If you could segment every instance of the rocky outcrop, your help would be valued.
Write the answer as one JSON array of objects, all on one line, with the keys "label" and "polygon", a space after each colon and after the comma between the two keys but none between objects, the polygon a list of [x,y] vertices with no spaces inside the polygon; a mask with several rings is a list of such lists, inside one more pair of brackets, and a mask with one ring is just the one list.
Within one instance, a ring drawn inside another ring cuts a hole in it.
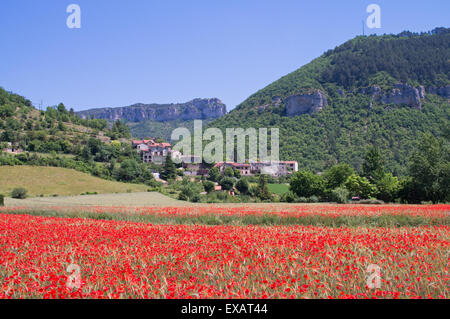
[{"label": "rocky outcrop", "polygon": [[324,93],[319,90],[315,92],[310,94],[305,94],[293,95],[285,99],[284,102],[286,106],[286,114],[289,116],[296,116],[305,114],[309,113],[310,114],[318,112],[328,105],[327,97]]},{"label": "rocky outcrop", "polygon": [[373,101],[378,102],[383,104],[406,105],[413,108],[422,109],[422,101],[425,97],[426,92],[424,87],[422,86],[415,88],[411,86],[406,84],[399,83],[394,86],[391,92],[384,92],[379,86],[375,85],[368,88],[362,88],[358,91],[362,94],[366,94],[371,96],[373,100],[370,104],[370,108],[374,107],[373,106]]},{"label": "rocky outcrop", "polygon": [[381,88],[375,85],[368,88],[362,88],[358,91],[363,94],[367,94],[372,97],[373,101],[384,104],[405,105],[413,108],[420,109],[422,108],[422,100],[426,98],[426,94],[435,94],[443,97],[450,98],[450,85],[445,87],[435,88],[437,87],[428,87],[426,90],[424,86],[414,87],[407,84],[400,83],[396,84],[391,92],[383,92]]},{"label": "rocky outcrop", "polygon": [[149,120],[164,122],[176,120],[202,120],[219,118],[227,113],[226,105],[216,98],[210,99],[198,99],[182,104],[136,104],[131,106],[114,108],[105,108],[82,111],[77,113],[83,118],[88,118],[105,119],[109,121],[123,120],[131,122],[139,122]]},{"label": "rocky outcrop", "polygon": [[411,86],[406,84],[399,83],[395,85],[393,90],[389,93],[385,93],[382,95],[376,95],[375,100],[380,100],[383,104],[406,105],[418,109],[422,109],[422,100],[425,96],[424,89],[423,87],[415,88]]}]

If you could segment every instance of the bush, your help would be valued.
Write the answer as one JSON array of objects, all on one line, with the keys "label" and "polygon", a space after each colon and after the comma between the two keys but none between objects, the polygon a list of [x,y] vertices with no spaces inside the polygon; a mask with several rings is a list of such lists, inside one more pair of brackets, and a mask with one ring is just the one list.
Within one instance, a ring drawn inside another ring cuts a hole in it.
[{"label": "bush", "polygon": [[23,188],[15,188],[12,192],[11,197],[17,199],[23,199],[27,198],[27,190]]},{"label": "bush", "polygon": [[348,202],[348,199],[350,195],[350,192],[345,188],[339,187],[332,190],[331,195],[331,201],[342,204],[344,204]]},{"label": "bush", "polygon": [[284,202],[288,203],[292,203],[296,201],[296,197],[294,193],[290,192],[286,192],[288,193],[283,194],[281,198],[281,201]]},{"label": "bush", "polygon": [[314,195],[312,196],[308,199],[309,204],[310,203],[317,203],[321,200],[316,196]]},{"label": "bush", "polygon": [[4,195],[0,194],[0,206],[4,206]]},{"label": "bush", "polygon": [[194,194],[190,199],[191,202],[195,203],[199,203],[201,200],[201,196],[198,194]]},{"label": "bush", "polygon": [[200,201],[200,190],[201,192],[199,185],[192,183],[187,180],[183,180],[182,184],[181,191],[179,198],[180,200],[191,201],[197,202]]},{"label": "bush", "polygon": [[236,189],[242,194],[248,194],[250,186],[247,180],[248,179],[242,178],[241,179],[240,178],[236,184]]},{"label": "bush", "polygon": [[309,200],[305,197],[299,197],[297,201],[299,203],[308,203]]},{"label": "bush", "polygon": [[272,194],[269,189],[268,186],[267,179],[267,175],[260,175],[257,188],[256,191],[256,195],[259,199],[263,201],[267,201],[272,200]]}]

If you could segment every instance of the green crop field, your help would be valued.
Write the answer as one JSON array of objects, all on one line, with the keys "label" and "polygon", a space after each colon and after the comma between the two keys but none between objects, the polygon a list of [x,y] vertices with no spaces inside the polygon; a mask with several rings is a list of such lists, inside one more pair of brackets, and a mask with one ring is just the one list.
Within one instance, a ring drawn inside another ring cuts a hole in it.
[{"label": "green crop field", "polygon": [[288,192],[289,192],[289,185],[287,184],[269,184],[268,186],[270,191],[273,193],[280,195],[282,195]]},{"label": "green crop field", "polygon": [[100,179],[84,173],[69,169],[50,167],[18,166],[0,166],[0,193],[9,196],[14,188],[22,187],[28,190],[28,194],[30,197],[59,195],[57,196],[70,196],[79,195],[86,192],[103,194],[110,193],[143,192],[147,191],[148,187],[144,185],[122,183]]}]

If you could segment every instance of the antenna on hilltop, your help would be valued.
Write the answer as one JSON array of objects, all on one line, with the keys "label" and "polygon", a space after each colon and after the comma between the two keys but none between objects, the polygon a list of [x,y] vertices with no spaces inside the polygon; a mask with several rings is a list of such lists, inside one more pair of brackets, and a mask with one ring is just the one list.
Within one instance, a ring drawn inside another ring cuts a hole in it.
[{"label": "antenna on hilltop", "polygon": [[365,24],[363,19],[362,21],[362,26],[363,36],[365,36]]},{"label": "antenna on hilltop", "polygon": [[41,98],[39,106],[39,111],[42,111],[43,100]]}]

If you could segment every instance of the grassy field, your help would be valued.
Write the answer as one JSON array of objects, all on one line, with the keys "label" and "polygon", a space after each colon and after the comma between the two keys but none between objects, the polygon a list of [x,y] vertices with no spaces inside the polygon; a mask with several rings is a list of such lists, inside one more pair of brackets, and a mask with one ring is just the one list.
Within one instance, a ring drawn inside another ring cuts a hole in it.
[{"label": "grassy field", "polygon": [[62,196],[70,196],[79,195],[87,192],[103,194],[110,193],[144,192],[149,188],[144,185],[129,184],[110,181],[94,177],[90,175],[69,169],[50,167],[12,166],[0,166],[0,193],[9,196],[14,188],[21,187],[27,189],[30,197],[34,197],[42,195],[47,196],[51,196],[55,195]]},{"label": "grassy field", "polygon": [[[10,207],[18,207],[41,208],[51,207],[55,206],[64,207],[91,206],[122,207],[194,207],[210,207],[211,204],[194,203],[177,200],[156,192],[136,192],[132,193],[118,193],[76,196],[40,197],[28,198],[24,200],[5,198],[5,206]],[[234,207],[270,210],[276,207],[282,209],[292,208],[298,205],[293,203],[276,203],[272,204],[266,203],[219,203],[212,206],[216,207],[235,208]],[[305,206],[316,206],[320,204],[301,204]],[[130,184],[125,185],[130,186]]]},{"label": "grassy field", "polygon": [[289,185],[287,184],[269,184],[268,186],[270,191],[275,194],[282,195],[288,192],[289,192]]},{"label": "grassy field", "polygon": [[173,206],[177,207],[194,205],[188,202],[180,201],[168,197],[159,193],[151,192],[143,192],[139,193],[129,193],[107,194],[77,196],[30,198],[23,200],[8,198],[4,201],[7,207],[20,207],[41,208],[57,206],[60,207],[74,207],[85,206],[89,207],[93,206],[112,207],[134,207]]}]

